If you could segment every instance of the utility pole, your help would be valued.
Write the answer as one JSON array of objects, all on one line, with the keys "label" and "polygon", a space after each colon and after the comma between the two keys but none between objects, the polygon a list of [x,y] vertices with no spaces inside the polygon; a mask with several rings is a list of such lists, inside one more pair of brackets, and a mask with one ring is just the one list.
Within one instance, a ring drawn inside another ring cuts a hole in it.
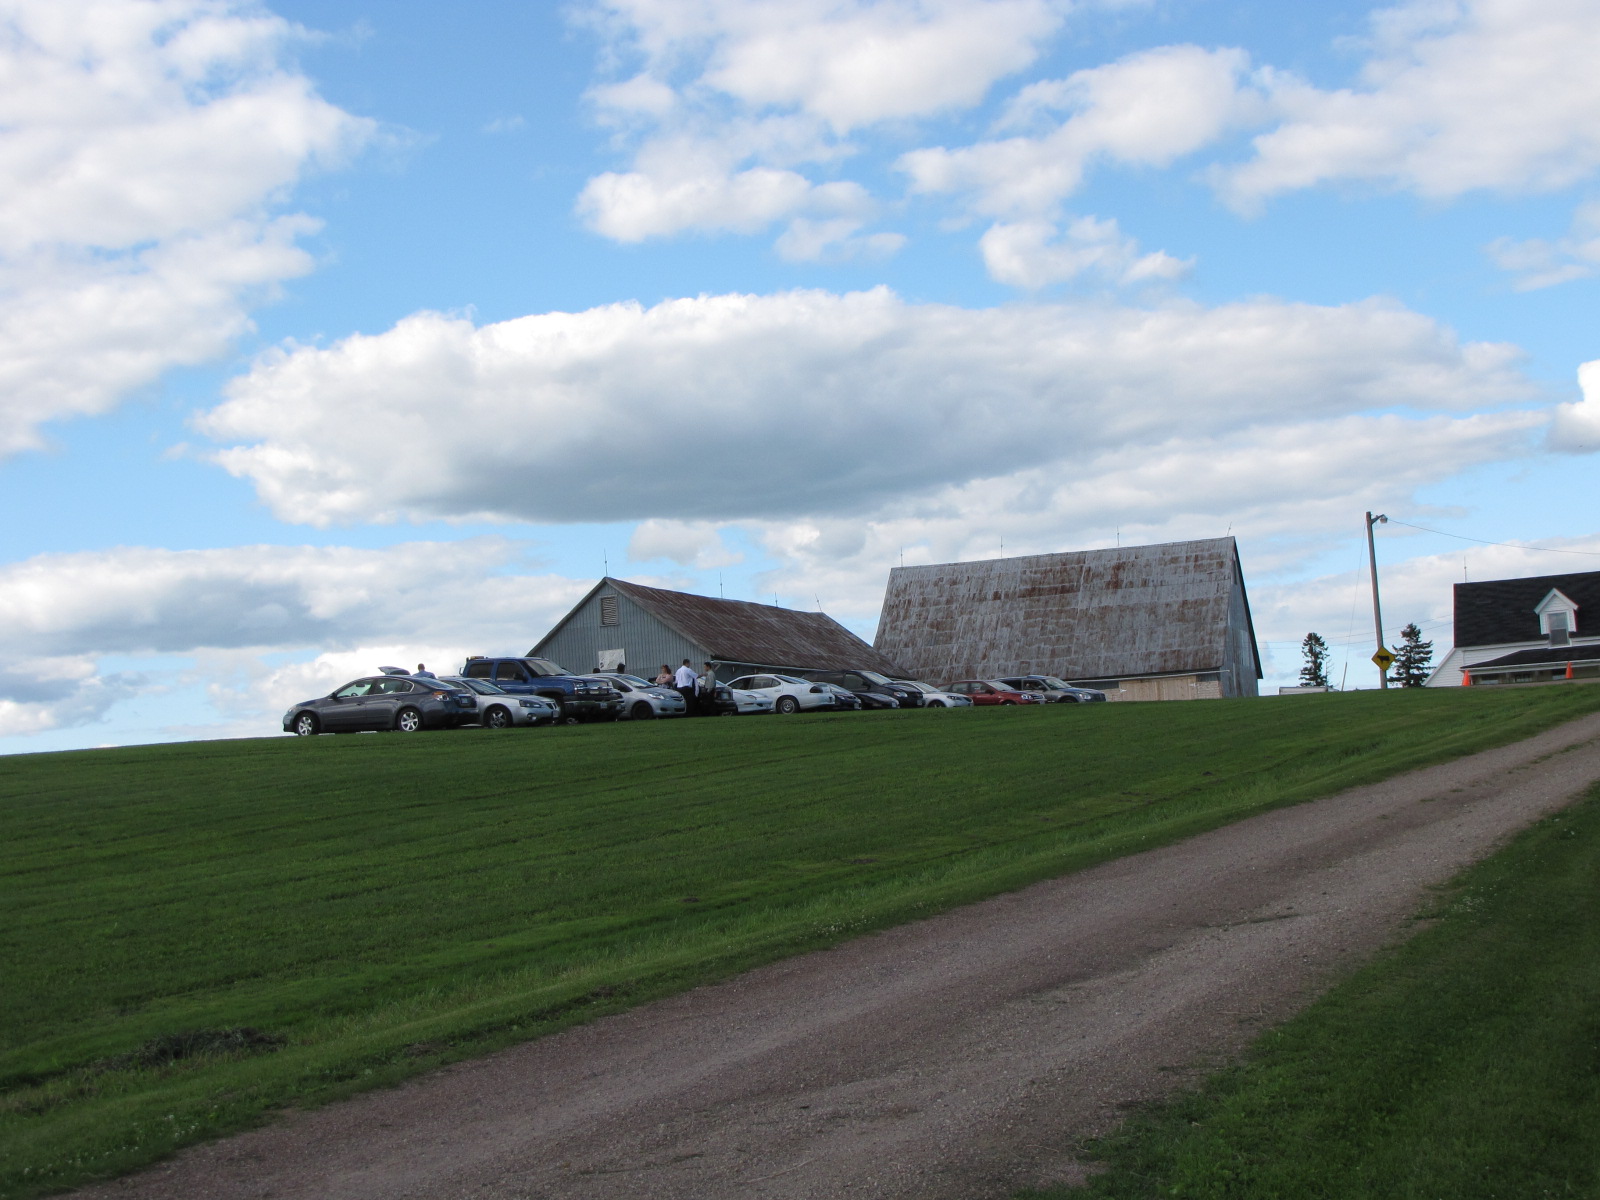
[{"label": "utility pole", "polygon": [[[1388,517],[1384,514],[1373,515],[1369,510],[1365,515],[1371,577],[1376,644],[1377,650],[1386,649],[1382,625],[1373,528],[1376,523],[1387,523]],[[1386,690],[1389,685],[1386,666],[1379,665],[1381,687]]]}]

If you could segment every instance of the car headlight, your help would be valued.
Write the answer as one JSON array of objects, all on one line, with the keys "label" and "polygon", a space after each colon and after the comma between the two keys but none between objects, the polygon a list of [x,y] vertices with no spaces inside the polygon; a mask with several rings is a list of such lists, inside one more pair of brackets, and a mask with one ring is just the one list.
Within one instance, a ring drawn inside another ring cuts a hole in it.
[{"label": "car headlight", "polygon": [[520,707],[530,709],[542,707],[541,703],[528,699],[524,699],[519,702]]}]

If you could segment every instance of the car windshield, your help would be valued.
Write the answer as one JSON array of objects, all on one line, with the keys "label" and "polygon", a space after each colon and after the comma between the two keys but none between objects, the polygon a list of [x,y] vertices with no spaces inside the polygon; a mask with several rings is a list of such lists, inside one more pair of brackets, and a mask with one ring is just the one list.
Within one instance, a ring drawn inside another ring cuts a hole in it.
[{"label": "car windshield", "polygon": [[871,683],[881,685],[890,684],[892,681],[885,676],[876,672],[863,670],[855,672]]},{"label": "car windshield", "polygon": [[1048,688],[1055,690],[1064,690],[1069,689],[1072,685],[1057,677],[1049,676],[1036,677]]},{"label": "car windshield", "polygon": [[939,690],[931,685],[918,681],[904,680],[900,682],[900,686],[910,688],[928,694],[937,694]]},{"label": "car windshield", "polygon": [[525,658],[520,660],[536,675],[545,676],[557,676],[571,674],[566,669],[550,660],[539,658]]},{"label": "car windshield", "polygon": [[785,675],[775,675],[772,677],[783,683],[794,684],[802,684],[809,685],[812,681]]},{"label": "car windshield", "polygon": [[614,679],[625,682],[635,687],[651,687],[656,686],[649,681],[635,675],[618,673],[611,676]]},{"label": "car windshield", "polygon": [[439,682],[465,687],[477,693],[485,695],[498,695],[505,694],[503,690],[488,681],[477,679],[447,679]]}]

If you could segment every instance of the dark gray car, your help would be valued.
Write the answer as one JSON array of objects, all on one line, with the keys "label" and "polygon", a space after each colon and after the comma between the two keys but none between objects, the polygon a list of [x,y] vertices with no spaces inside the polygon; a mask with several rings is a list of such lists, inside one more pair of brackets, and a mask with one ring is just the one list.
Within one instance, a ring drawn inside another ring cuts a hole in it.
[{"label": "dark gray car", "polygon": [[451,728],[477,719],[477,696],[463,687],[434,678],[386,674],[361,678],[342,686],[328,696],[305,701],[290,708],[282,720],[283,730],[305,736],[375,730],[418,731],[428,728]]}]

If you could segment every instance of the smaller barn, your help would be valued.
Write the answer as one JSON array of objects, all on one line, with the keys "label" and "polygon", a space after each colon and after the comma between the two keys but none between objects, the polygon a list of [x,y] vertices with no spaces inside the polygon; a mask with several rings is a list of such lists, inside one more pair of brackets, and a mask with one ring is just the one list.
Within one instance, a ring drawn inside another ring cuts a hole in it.
[{"label": "smaller barn", "polygon": [[906,674],[896,663],[824,613],[801,611],[745,601],[713,598],[645,586],[605,576],[530,652],[530,656],[545,657],[576,671],[613,670],[623,663],[631,673],[651,678],[663,663],[675,667],[687,658],[698,671],[707,660],[715,665],[718,679],[727,680],[755,672],[793,673],[811,670],[869,669],[900,678]]},{"label": "smaller barn", "polygon": [[1600,571],[1454,584],[1455,645],[1426,682],[1428,686],[1524,684],[1600,678]]},{"label": "smaller barn", "polygon": [[1228,537],[892,569],[876,639],[877,649],[901,663],[918,678],[941,684],[960,679],[1050,674],[1106,692],[1112,700],[1166,700],[1256,696],[1262,675],[1236,542]]}]

